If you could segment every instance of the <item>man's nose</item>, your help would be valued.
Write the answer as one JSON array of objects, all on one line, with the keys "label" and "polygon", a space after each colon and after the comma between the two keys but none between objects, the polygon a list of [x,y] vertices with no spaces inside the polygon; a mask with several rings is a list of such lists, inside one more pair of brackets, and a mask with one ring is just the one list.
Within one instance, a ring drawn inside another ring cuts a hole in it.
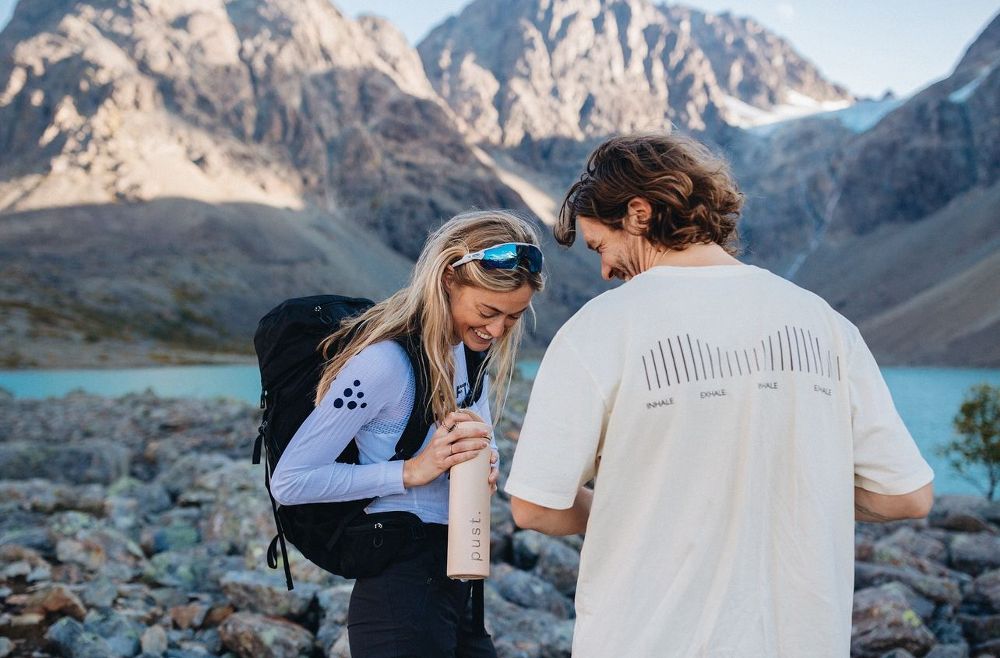
[{"label": "man's nose", "polygon": [[608,265],[602,263],[602,267],[601,271],[603,279],[611,281],[612,277],[612,268]]}]

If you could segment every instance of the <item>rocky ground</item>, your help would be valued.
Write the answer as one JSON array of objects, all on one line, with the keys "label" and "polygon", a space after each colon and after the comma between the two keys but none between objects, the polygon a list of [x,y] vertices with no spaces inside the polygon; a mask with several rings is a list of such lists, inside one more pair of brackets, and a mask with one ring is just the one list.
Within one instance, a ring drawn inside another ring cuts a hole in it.
[{"label": "rocky ground", "polygon": [[[293,554],[294,591],[287,593],[282,575],[265,567],[264,552],[274,530],[260,467],[250,464],[250,450],[258,419],[256,409],[234,401],[165,400],[146,394],[110,399],[79,394],[55,400],[29,401],[0,397],[0,656],[141,657],[349,657],[344,621],[352,583],[321,571]],[[874,658],[1000,656],[1000,503],[940,497],[929,521],[858,527],[853,656]],[[494,563],[487,589],[487,623],[502,657],[569,656],[574,612],[572,603],[581,538],[551,539],[530,531],[516,531],[503,495],[494,498],[492,546]],[[501,427],[501,450],[508,465],[524,399],[516,391],[508,405],[509,421]]]}]

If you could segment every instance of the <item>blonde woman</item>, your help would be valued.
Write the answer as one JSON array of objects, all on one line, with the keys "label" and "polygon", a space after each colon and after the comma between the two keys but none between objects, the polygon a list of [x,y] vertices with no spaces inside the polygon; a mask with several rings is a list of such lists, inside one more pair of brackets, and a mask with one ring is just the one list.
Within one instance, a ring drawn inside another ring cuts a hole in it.
[{"label": "blonde woman", "polygon": [[[492,398],[498,403],[503,399],[523,327],[521,316],[530,310],[532,295],[543,288],[542,257],[535,231],[529,223],[506,211],[481,211],[455,216],[428,238],[408,286],[343,326],[323,344],[342,346],[324,368],[316,396],[316,408],[293,437],[273,472],[271,493],[281,505],[344,501],[375,497],[365,513],[392,520],[409,519],[420,527],[378,575],[356,579],[347,621],[353,658],[460,656],[496,656],[492,643],[470,610],[470,583],[448,579],[445,574],[449,488],[446,475],[451,466],[474,458],[483,448],[493,450],[490,488],[496,489],[498,455],[492,436],[489,377],[483,383],[483,395],[469,409],[462,409],[462,400],[475,383],[467,381],[466,350],[486,354],[486,362],[495,376]],[[392,460],[394,448],[413,408],[416,377],[406,352],[394,339],[417,334],[426,360],[430,407],[435,419],[420,450],[410,460]],[[334,461],[351,439],[357,440],[361,463],[345,464]]]}]

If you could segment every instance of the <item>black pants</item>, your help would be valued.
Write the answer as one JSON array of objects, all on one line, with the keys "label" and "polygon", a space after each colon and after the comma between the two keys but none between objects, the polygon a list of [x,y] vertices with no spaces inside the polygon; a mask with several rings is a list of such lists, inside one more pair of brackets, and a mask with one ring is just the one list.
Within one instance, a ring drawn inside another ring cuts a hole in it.
[{"label": "black pants", "polygon": [[427,537],[410,541],[402,550],[398,558],[378,576],[357,579],[350,601],[348,620],[350,646],[352,658],[497,658],[491,639],[473,619],[470,593],[471,583],[452,580],[446,576],[447,526],[426,524]]}]

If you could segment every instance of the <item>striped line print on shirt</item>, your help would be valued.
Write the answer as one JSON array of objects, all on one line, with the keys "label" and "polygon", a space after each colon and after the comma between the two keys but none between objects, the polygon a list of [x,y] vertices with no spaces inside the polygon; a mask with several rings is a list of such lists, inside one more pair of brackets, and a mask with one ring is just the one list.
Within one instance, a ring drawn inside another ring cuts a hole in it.
[{"label": "striped line print on shirt", "polygon": [[800,372],[814,374],[834,380],[841,381],[840,356],[824,348],[819,338],[805,328],[786,325],[761,340],[759,345],[734,349],[724,349],[687,334],[679,334],[661,339],[641,357],[648,390],[661,389],[691,382],[723,380],[766,372]]}]

